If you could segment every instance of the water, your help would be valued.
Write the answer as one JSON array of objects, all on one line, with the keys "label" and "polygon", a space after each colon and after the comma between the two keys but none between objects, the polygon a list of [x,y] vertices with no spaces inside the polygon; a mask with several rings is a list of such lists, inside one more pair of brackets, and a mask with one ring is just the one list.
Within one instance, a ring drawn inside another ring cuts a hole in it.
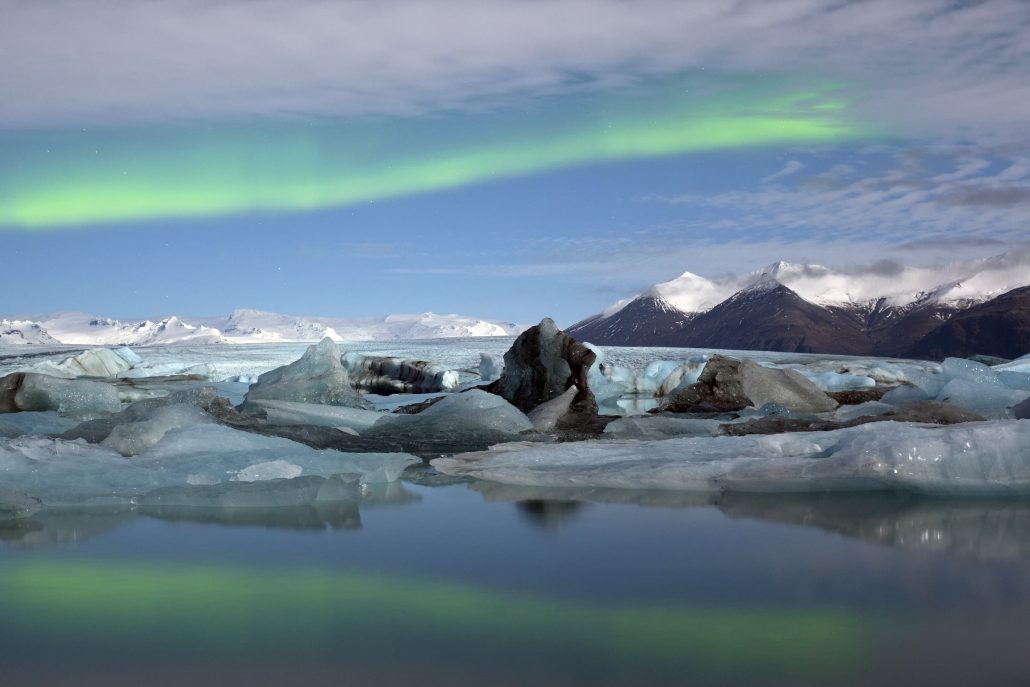
[{"label": "water", "polygon": [[907,496],[711,497],[656,492],[547,490],[480,483],[437,486],[403,483],[385,487],[361,505],[257,511],[47,512],[0,527],[0,653],[5,684],[146,685],[198,684],[555,685],[881,685],[885,684],[986,685],[1021,684],[1030,666],[1025,620],[1030,609],[1030,502],[922,500]]}]

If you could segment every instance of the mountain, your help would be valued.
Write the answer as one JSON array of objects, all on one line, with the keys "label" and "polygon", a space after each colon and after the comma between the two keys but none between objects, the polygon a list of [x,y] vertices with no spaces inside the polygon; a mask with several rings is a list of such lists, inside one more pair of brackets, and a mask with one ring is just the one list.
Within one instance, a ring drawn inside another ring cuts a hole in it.
[{"label": "mountain", "polygon": [[[951,354],[942,351],[989,345],[986,324],[976,329],[980,334],[943,328],[962,313],[981,312],[981,307],[1030,282],[1030,251],[1015,251],[990,258],[934,267],[909,267],[887,262],[854,272],[838,272],[822,266],[779,262],[743,276],[712,281],[688,272],[672,280],[655,285],[565,329],[570,335],[600,345],[668,346],[895,356],[935,353],[934,358]],[[1005,326],[1018,328],[1019,309]],[[915,348],[924,339],[940,342]],[[969,319],[966,329],[975,327]],[[995,327],[995,336],[1004,335]],[[952,331],[946,341],[944,331]]]},{"label": "mountain", "polygon": [[525,328],[515,323],[486,320],[459,315],[438,315],[433,313],[350,319],[294,316],[240,308],[226,317],[202,318],[184,318],[173,316],[159,319],[127,320],[99,317],[87,313],[67,311],[26,320],[0,320],[0,344],[48,344],[149,346],[175,344],[192,345],[238,343],[281,343],[318,341],[327,336],[337,341],[386,340],[488,336],[515,336]]},{"label": "mountain", "polygon": [[1020,357],[1030,351],[1030,286],[1014,290],[981,304],[974,305],[954,315],[916,342],[910,349],[910,354],[921,357],[940,358],[951,356],[968,356],[979,354],[1008,358]]},{"label": "mountain", "polygon": [[707,312],[695,316],[687,329],[676,336],[666,337],[661,344],[705,348],[723,348],[747,350],[771,350],[801,352],[818,352],[834,349],[840,353],[863,353],[860,342],[861,324],[857,318],[844,312],[812,304],[771,277],[767,276],[730,297]]},{"label": "mountain", "polygon": [[53,345],[61,343],[53,338],[46,329],[42,327],[39,323],[27,320],[0,319],[0,345],[39,344],[46,344]]}]

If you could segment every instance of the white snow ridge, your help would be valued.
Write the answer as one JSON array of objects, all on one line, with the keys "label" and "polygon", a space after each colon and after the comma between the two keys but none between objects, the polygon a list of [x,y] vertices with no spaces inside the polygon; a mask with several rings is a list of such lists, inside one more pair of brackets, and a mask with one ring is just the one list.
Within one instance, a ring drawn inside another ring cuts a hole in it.
[{"label": "white snow ridge", "polygon": [[377,318],[330,318],[295,316],[249,309],[236,309],[227,317],[190,318],[174,316],[159,319],[121,320],[96,316],[88,313],[67,311],[30,319],[0,319],[0,345],[43,344],[144,346],[178,344],[182,345],[316,342],[328,337],[335,341],[371,341],[517,335],[526,327],[514,323],[480,319],[456,314],[440,315],[429,312],[417,315],[396,314]]}]

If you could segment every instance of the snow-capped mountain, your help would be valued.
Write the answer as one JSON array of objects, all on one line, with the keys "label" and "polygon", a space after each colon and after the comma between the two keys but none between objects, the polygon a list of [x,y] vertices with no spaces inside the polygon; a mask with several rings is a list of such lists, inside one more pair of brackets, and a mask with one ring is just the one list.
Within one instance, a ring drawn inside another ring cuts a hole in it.
[{"label": "snow-capped mountain", "polygon": [[485,320],[459,315],[438,315],[433,313],[350,319],[294,316],[240,308],[226,317],[186,318],[173,316],[160,319],[120,320],[71,311],[26,320],[0,320],[0,344],[132,345],[137,346],[180,344],[267,343],[314,342],[328,336],[337,341],[383,340],[488,336],[515,336],[526,327],[514,323]]},{"label": "snow-capped mountain", "polygon": [[0,319],[0,345],[37,344],[46,344],[53,345],[61,343],[50,335],[48,331],[37,322],[26,320]]},{"label": "snow-capped mountain", "polygon": [[654,286],[568,328],[570,335],[597,344],[707,347],[866,354],[902,355],[956,314],[1030,283],[1030,251],[1015,251],[990,258],[933,267],[916,267],[885,263],[861,270],[837,271],[823,266],[778,262],[745,275],[712,280],[688,272],[672,280]]}]

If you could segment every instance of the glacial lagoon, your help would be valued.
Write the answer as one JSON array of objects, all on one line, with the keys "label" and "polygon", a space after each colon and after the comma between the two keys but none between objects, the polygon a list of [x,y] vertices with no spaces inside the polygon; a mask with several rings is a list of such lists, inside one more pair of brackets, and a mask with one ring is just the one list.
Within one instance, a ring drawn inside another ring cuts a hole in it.
[{"label": "glacial lagoon", "polygon": [[[919,493],[903,484],[862,492],[813,488],[811,493],[754,493],[753,489],[649,489],[591,484],[575,473],[576,459],[563,464],[577,487],[515,482],[545,482],[530,459],[494,479],[446,475],[416,460],[377,473],[358,462],[348,466],[351,481],[274,472],[276,451],[295,469],[320,471],[327,455],[302,446],[282,455],[283,438],[252,436],[234,448],[223,442],[229,428],[205,424],[174,429],[137,457],[123,458],[94,444],[33,437],[5,438],[4,475],[25,485],[44,484],[24,464],[45,454],[54,466],[84,456],[95,465],[159,465],[163,455],[186,465],[182,475],[161,467],[162,480],[189,480],[203,460],[233,471],[235,486],[257,466],[275,473],[252,490],[221,492],[214,477],[138,494],[151,477],[91,483],[87,472],[52,493],[55,498],[95,484],[125,485],[126,498],[44,500],[34,512],[0,521],[0,665],[9,684],[106,685],[263,684],[736,685],[1019,684],[1030,669],[1024,621],[1030,611],[1030,509],[1018,453],[979,463],[996,487],[999,469],[1017,486],[1013,493]],[[241,396],[255,375],[298,358],[305,345],[138,349],[153,375],[119,388],[131,398],[201,385]],[[765,364],[795,366],[826,385],[843,372],[923,380],[942,371],[932,363],[750,353]],[[340,345],[344,349],[432,360],[457,369],[475,369],[481,351],[500,356],[511,341],[475,341]],[[698,353],[673,349],[605,349],[610,364],[640,370],[656,360],[685,360]],[[690,436],[665,442],[601,440],[606,445],[636,448],[636,460],[670,461],[669,448],[714,439]],[[34,422],[43,434],[63,432],[52,415],[7,414],[7,433]],[[68,350],[27,358],[0,359],[0,374],[67,357]],[[877,424],[817,434],[867,437],[890,435]],[[999,437],[1026,421],[996,419],[982,425]],[[607,405],[632,413],[637,399],[628,394]],[[384,411],[418,395],[375,398]],[[563,452],[586,444],[568,441],[531,450]],[[1021,433],[1008,446],[1020,452]]]}]

